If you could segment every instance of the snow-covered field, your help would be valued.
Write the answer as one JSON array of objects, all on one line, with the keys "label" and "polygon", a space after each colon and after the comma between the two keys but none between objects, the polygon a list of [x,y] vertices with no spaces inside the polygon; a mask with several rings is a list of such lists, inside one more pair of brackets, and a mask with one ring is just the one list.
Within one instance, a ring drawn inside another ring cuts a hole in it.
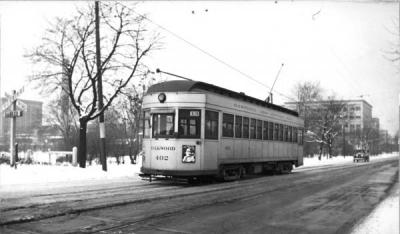
[{"label": "snow-covered field", "polygon": [[136,164],[130,164],[129,157],[125,157],[125,164],[116,164],[114,160],[109,160],[107,166],[107,172],[103,172],[101,165],[94,164],[83,169],[77,166],[73,166],[70,164],[52,165],[32,164],[33,165],[24,164],[18,165],[16,169],[4,164],[0,165],[0,186],[6,186],[8,187],[14,185],[23,186],[24,184],[28,185],[37,184],[55,183],[58,182],[66,185],[70,182],[93,180],[103,181],[108,179],[129,178],[138,177],[138,173],[140,172],[141,163],[141,159],[139,156]]}]

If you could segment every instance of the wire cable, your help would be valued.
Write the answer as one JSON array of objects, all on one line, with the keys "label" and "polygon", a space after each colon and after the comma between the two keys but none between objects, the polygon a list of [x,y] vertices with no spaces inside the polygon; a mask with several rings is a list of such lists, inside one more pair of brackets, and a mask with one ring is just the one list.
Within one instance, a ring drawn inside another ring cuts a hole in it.
[{"label": "wire cable", "polygon": [[[134,10],[132,11],[148,21],[167,32],[196,49],[210,57],[226,66],[242,75],[247,78],[267,88],[267,89],[271,89],[272,88],[268,86],[249,75],[245,73],[231,65],[215,56],[208,52],[191,42],[187,40],[175,33],[161,25],[155,22],[146,16],[137,12]],[[293,98],[281,93],[277,91],[273,91],[273,93],[275,93],[281,96],[293,101],[298,101]]]}]

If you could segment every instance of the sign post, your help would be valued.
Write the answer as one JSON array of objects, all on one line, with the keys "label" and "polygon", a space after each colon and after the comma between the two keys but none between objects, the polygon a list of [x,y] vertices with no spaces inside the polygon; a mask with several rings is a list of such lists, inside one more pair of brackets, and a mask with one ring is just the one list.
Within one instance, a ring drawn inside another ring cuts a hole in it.
[{"label": "sign post", "polygon": [[17,156],[17,151],[16,147],[18,147],[15,141],[16,135],[16,119],[17,117],[21,117],[23,115],[23,111],[17,111],[17,97],[23,92],[23,88],[17,92],[13,89],[12,95],[8,96],[9,100],[2,106],[1,107],[1,111],[5,111],[11,104],[11,111],[5,113],[5,117],[11,119],[10,122],[10,165],[11,167],[16,166]]}]

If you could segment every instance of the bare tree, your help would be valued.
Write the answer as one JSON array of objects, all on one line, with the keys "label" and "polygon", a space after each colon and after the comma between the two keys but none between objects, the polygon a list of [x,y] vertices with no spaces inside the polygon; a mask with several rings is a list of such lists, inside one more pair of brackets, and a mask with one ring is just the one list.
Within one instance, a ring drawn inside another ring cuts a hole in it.
[{"label": "bare tree", "polygon": [[326,100],[319,102],[313,106],[310,107],[312,111],[312,115],[310,115],[310,125],[306,135],[308,136],[308,141],[318,143],[319,147],[319,159],[321,159],[322,154],[324,150],[324,147],[327,147],[329,157],[333,156],[332,155],[332,151],[333,145],[335,139],[341,131],[341,126],[344,115],[344,110],[345,104],[343,101],[337,100],[333,97],[330,97]]},{"label": "bare tree", "polygon": [[62,102],[62,99],[56,99],[51,101],[48,105],[48,109],[47,120],[52,126],[56,127],[61,134],[63,138],[63,150],[70,150],[76,141],[78,133],[79,126],[78,125],[78,117],[72,106],[68,105],[68,103]]},{"label": "bare tree", "polygon": [[140,153],[141,149],[141,131],[143,121],[142,114],[142,103],[144,95],[148,87],[154,83],[159,81],[153,77],[149,71],[138,84],[130,84],[122,95],[118,99],[114,108],[118,110],[119,116],[119,122],[122,127],[119,135],[123,135],[127,141],[127,152],[130,158],[132,164],[136,164],[136,156]]},{"label": "bare tree", "polygon": [[393,26],[391,26],[395,29],[387,29],[388,33],[394,36],[394,40],[389,42],[389,49],[383,51],[383,56],[388,60],[396,64],[398,71],[400,71],[400,63],[399,65],[400,59],[400,25],[399,18],[395,19],[397,20],[393,20]]},{"label": "bare tree", "polygon": [[[80,128],[78,158],[81,167],[85,167],[86,161],[86,132],[88,122],[95,119],[111,105],[113,101],[125,88],[131,80],[140,77],[148,70],[144,64],[145,57],[152,51],[159,48],[158,35],[146,30],[143,16],[135,14],[133,9],[117,2],[105,3],[101,7],[101,28],[103,36],[101,40],[101,65],[100,73],[102,74],[104,95],[104,108],[98,109],[97,85],[98,77],[96,66],[95,39],[95,17],[93,4],[89,4],[87,8],[77,10],[76,16],[69,19],[57,18],[54,23],[47,31],[42,43],[31,53],[27,55],[38,68],[38,72],[32,76],[31,80],[39,82],[45,93],[51,93],[60,86],[67,93],[72,106],[78,114]],[[66,87],[62,85],[63,76],[67,79],[68,83]]]},{"label": "bare tree", "polygon": [[[313,103],[320,101],[322,98],[322,89],[319,82],[305,81],[304,82],[300,82],[295,85],[293,89],[293,94],[297,97],[296,108],[298,112],[300,117],[304,119],[304,128],[306,132],[310,130],[310,122],[314,113],[312,108]],[[305,135],[304,151],[306,155],[312,154],[313,150],[313,145],[311,139],[307,139],[309,135]]]}]

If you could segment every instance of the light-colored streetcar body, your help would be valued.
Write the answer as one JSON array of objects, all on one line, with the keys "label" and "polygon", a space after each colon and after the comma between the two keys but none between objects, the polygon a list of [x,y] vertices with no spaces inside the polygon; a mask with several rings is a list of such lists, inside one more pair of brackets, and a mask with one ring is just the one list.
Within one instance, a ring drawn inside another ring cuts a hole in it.
[{"label": "light-colored streetcar body", "polygon": [[207,176],[219,177],[226,180],[238,178],[247,173],[257,173],[270,171],[277,172],[292,171],[293,165],[297,167],[303,165],[303,131],[304,123],[294,111],[239,93],[206,83],[191,81],[168,81],[151,86],[143,99],[144,123],[143,150],[143,164],[141,170],[143,176],[162,175],[176,177],[199,178]]}]

